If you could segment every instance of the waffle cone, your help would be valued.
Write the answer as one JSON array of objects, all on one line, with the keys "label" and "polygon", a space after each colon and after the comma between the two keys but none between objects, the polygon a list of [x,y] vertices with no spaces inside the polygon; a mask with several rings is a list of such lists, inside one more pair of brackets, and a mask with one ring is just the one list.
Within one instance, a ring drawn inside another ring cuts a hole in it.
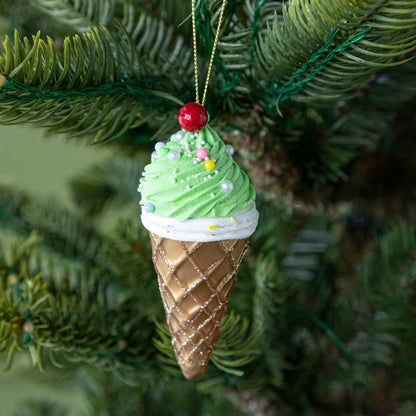
[{"label": "waffle cone", "polygon": [[216,339],[219,331],[221,320],[226,310],[230,294],[237,278],[237,269],[248,247],[248,239],[223,240],[211,242],[189,242],[179,241],[163,238],[150,232],[154,264],[158,277],[159,288],[164,305],[167,321],[170,331],[177,361],[186,379],[196,379],[204,374]]}]

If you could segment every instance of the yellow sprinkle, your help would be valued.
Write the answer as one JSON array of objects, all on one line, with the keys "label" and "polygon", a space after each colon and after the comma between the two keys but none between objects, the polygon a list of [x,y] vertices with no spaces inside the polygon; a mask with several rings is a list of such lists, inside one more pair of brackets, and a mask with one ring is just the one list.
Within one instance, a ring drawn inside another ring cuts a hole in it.
[{"label": "yellow sprinkle", "polygon": [[236,219],[235,221],[234,217],[230,217],[230,220],[234,223],[236,223]]},{"label": "yellow sprinkle", "polygon": [[0,74],[0,87],[4,86],[7,81],[7,78],[4,76]]},{"label": "yellow sprinkle", "polygon": [[218,227],[215,223],[215,225],[212,225],[207,228],[211,229],[216,229]]},{"label": "yellow sprinkle", "polygon": [[208,161],[205,161],[204,165],[205,169],[210,171],[215,169],[216,164],[215,163],[215,162],[211,160],[206,160]]}]

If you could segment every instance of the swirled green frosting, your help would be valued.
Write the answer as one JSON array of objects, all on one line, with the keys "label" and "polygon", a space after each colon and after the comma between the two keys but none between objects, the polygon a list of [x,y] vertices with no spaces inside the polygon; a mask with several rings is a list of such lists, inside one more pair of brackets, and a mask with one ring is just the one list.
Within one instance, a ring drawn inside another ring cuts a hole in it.
[{"label": "swirled green frosting", "polygon": [[[142,196],[140,204],[150,203],[154,209],[153,213],[158,216],[173,218],[179,221],[183,221],[196,218],[229,216],[238,211],[253,208],[255,199],[255,189],[250,185],[248,177],[233,160],[224,143],[211,127],[205,126],[201,131],[193,133],[181,131],[173,135],[169,141],[164,146],[153,153],[151,163],[146,166],[140,180],[139,190]],[[206,149],[208,161],[197,156],[198,149]],[[213,167],[213,161],[216,165],[212,170],[206,169]],[[232,190],[230,191],[230,181]]]}]

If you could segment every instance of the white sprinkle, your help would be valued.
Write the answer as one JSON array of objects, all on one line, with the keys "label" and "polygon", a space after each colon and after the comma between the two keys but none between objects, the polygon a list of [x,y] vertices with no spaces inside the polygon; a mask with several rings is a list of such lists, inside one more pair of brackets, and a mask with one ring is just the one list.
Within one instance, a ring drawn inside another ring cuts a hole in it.
[{"label": "white sprinkle", "polygon": [[188,158],[189,157],[192,157],[192,153],[187,153]]},{"label": "white sprinkle", "polygon": [[205,159],[203,160],[208,161],[209,159],[209,157],[205,157]]},{"label": "white sprinkle", "polygon": [[176,167],[173,171],[173,174],[176,175],[177,174],[177,170]]},{"label": "white sprinkle", "polygon": [[189,185],[187,185],[186,189],[189,190],[191,189]]},{"label": "white sprinkle", "polygon": [[215,174],[219,174],[219,171],[217,170],[215,170]]},{"label": "white sprinkle", "polygon": [[207,181],[209,179],[206,177],[204,177],[204,181]]},{"label": "white sprinkle", "polygon": [[182,180],[179,182],[183,183],[184,181],[184,179],[180,179]]},{"label": "white sprinkle", "polygon": [[216,159],[212,159],[213,162],[216,163]]},{"label": "white sprinkle", "polygon": [[172,179],[172,183],[176,183],[176,179]]},{"label": "white sprinkle", "polygon": [[234,146],[228,145],[226,145],[225,148],[227,154],[231,156],[233,155],[235,151],[233,147]]},{"label": "white sprinkle", "polygon": [[201,141],[201,144],[204,145],[207,143],[205,141]]},{"label": "white sprinkle", "polygon": [[211,197],[214,197],[216,195],[213,193],[211,193]]},{"label": "white sprinkle", "polygon": [[197,160],[193,160],[193,163],[196,164],[199,162]]},{"label": "white sprinkle", "polygon": [[196,143],[193,141],[189,144],[194,145]]},{"label": "white sprinkle", "polygon": [[155,145],[155,150],[157,151],[164,147],[165,147],[165,143],[163,142],[157,142]]},{"label": "white sprinkle", "polygon": [[224,193],[228,193],[232,192],[233,188],[233,183],[231,181],[227,180],[226,180],[222,182],[221,187],[222,191],[226,192]]},{"label": "white sprinkle", "polygon": [[174,162],[180,159],[180,152],[174,149],[173,149],[171,150],[170,150],[167,156],[168,159],[172,162]]},{"label": "white sprinkle", "polygon": [[208,179],[211,179],[213,177],[210,175],[208,175]]}]

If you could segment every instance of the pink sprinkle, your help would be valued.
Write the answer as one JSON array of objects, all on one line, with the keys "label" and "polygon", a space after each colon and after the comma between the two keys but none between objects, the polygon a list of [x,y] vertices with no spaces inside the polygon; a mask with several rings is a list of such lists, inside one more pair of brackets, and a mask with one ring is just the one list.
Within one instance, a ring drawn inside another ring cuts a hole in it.
[{"label": "pink sprinkle", "polygon": [[197,157],[201,160],[203,160],[207,157],[208,153],[209,152],[205,149],[203,148],[199,148],[201,149],[198,149],[196,153]]}]

